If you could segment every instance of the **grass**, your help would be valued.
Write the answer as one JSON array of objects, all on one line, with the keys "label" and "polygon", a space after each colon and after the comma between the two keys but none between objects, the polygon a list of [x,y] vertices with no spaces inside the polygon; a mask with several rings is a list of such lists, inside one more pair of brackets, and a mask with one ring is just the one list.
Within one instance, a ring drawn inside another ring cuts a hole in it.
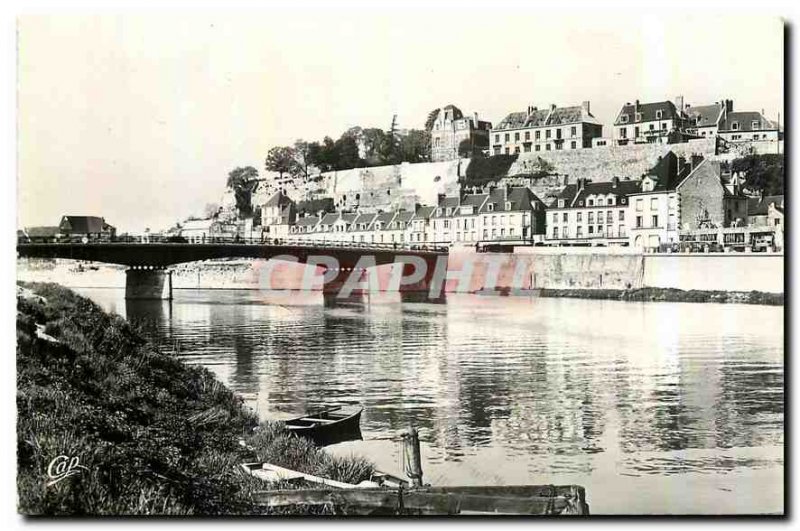
[{"label": "grass", "polygon": [[[18,510],[25,515],[245,515],[265,512],[251,501],[253,491],[267,489],[264,483],[240,471],[239,463],[261,460],[341,481],[356,483],[370,477],[373,467],[365,460],[334,458],[305,440],[290,436],[279,423],[258,424],[257,417],[205,368],[185,365],[173,356],[153,349],[132,326],[119,316],[109,315],[91,301],[55,284],[24,284],[39,297],[18,297],[17,328],[17,410]],[[59,455],[77,456],[86,470],[47,488],[47,465]],[[54,342],[36,332],[39,324]],[[243,438],[254,450],[239,445]],[[292,514],[308,512],[298,507]]]},{"label": "grass", "polygon": [[783,293],[769,293],[757,291],[743,292],[716,291],[706,290],[683,290],[672,288],[655,288],[650,287],[635,289],[591,289],[585,288],[553,289],[547,288],[540,290],[540,297],[556,297],[634,301],[690,302],[715,303],[735,303],[769,305],[784,305],[784,297]]}]

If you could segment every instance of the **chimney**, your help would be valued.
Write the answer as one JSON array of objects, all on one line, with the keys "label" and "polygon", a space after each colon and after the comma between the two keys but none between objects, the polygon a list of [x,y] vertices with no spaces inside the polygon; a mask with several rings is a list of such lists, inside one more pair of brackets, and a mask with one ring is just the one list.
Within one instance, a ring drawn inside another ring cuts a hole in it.
[{"label": "chimney", "polygon": [[587,113],[585,114],[590,114],[590,101],[584,101],[583,100],[582,105],[583,112]]},{"label": "chimney", "polygon": [[683,113],[684,111],[684,97],[681,95],[676,97],[675,102],[675,106],[676,106],[679,113]]},{"label": "chimney", "polygon": [[586,179],[584,178],[578,178],[576,182],[577,182],[577,191],[579,192],[584,189]]},{"label": "chimney", "polygon": [[553,111],[555,110],[557,106],[555,104],[551,104],[550,106],[550,110]]},{"label": "chimney", "polygon": [[634,105],[634,111],[637,112],[639,111],[639,101],[640,100],[636,99]]},{"label": "chimney", "polygon": [[564,174],[563,179],[563,185],[566,186],[569,184],[569,178],[568,174]]},{"label": "chimney", "polygon": [[616,177],[616,176],[612,178],[612,188],[617,188],[619,184],[619,177]]},{"label": "chimney", "polygon": [[530,105],[528,105],[527,110],[527,114],[529,115],[536,109],[534,106]]},{"label": "chimney", "polygon": [[725,102],[725,108],[726,112],[733,112],[733,101],[730,99],[726,99]]},{"label": "chimney", "polygon": [[478,112],[475,112],[473,113],[474,117],[474,127],[477,128],[478,126],[479,121],[479,117]]},{"label": "chimney", "polygon": [[695,153],[691,155],[691,169],[692,171],[702,162],[703,158],[703,156]]}]

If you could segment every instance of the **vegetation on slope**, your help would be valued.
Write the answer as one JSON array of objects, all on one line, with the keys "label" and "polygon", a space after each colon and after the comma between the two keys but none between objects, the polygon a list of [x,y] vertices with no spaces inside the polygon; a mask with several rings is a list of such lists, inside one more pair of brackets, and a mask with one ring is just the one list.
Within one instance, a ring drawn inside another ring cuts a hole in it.
[{"label": "vegetation on slope", "polygon": [[[264,490],[266,485],[239,470],[238,464],[258,459],[342,481],[357,482],[370,477],[372,466],[363,460],[334,458],[304,440],[292,437],[277,423],[257,427],[257,418],[206,369],[185,365],[174,357],[155,350],[121,317],[104,313],[96,304],[55,284],[26,284],[31,291],[18,296],[17,329],[17,409],[18,506],[21,513],[32,515],[83,515],[252,514],[262,511],[250,501],[253,490]],[[48,466],[56,456],[79,457],[81,472],[46,487]],[[252,450],[239,444],[243,437]]]}]

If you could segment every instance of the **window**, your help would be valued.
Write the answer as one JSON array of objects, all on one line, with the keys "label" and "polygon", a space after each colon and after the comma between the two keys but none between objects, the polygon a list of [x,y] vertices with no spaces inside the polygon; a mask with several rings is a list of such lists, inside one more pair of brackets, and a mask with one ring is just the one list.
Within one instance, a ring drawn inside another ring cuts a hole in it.
[{"label": "window", "polygon": [[588,228],[588,234],[593,234],[594,232],[594,227],[593,225],[589,225]]},{"label": "window", "polygon": [[559,198],[558,203],[559,208],[564,208],[565,206],[565,201],[564,199],[560,199]]},{"label": "window", "polygon": [[603,206],[604,204],[604,199],[601,197],[597,199],[597,206]]},{"label": "window", "polygon": [[594,206],[594,200],[593,198],[589,198],[588,200],[587,198],[587,206]]},{"label": "window", "polygon": [[654,131],[655,129],[655,124],[651,123],[650,125],[649,123],[649,129],[650,131]]},{"label": "window", "polygon": [[537,130],[536,132],[535,130],[535,140],[540,140],[540,135],[541,131]]},{"label": "window", "polygon": [[661,125],[661,129],[663,130],[667,130],[667,123],[662,123]]},{"label": "window", "polygon": [[558,227],[553,227],[552,236],[554,238],[558,238],[559,236],[559,231]]},{"label": "window", "polygon": [[509,142],[510,138],[510,134],[509,133],[505,133],[504,136],[504,140],[505,142]]},{"label": "window", "polygon": [[734,130],[739,130],[739,123],[735,121],[733,123],[732,121],[731,129]]},{"label": "window", "polygon": [[511,210],[512,206],[511,202],[510,201],[506,201],[505,204],[505,210]]},{"label": "window", "polygon": [[493,212],[494,210],[494,203],[488,203],[487,208],[488,206],[488,211]]},{"label": "window", "polygon": [[650,209],[653,210],[658,210],[658,198],[651,198],[650,205]]},{"label": "window", "polygon": [[576,230],[576,236],[577,238],[581,238],[583,235],[582,230],[582,226],[578,226]]},{"label": "window", "polygon": [[568,213],[566,212],[564,212],[562,216],[562,221],[566,223],[567,221],[568,223]]},{"label": "window", "polygon": [[641,228],[643,224],[643,217],[641,216],[636,216],[636,228]]},{"label": "window", "polygon": [[588,223],[594,223],[594,212],[589,212],[588,215]]},{"label": "window", "polygon": [[528,141],[530,140],[530,131],[526,131],[525,134],[525,140]]},{"label": "window", "polygon": [[562,137],[562,128],[561,130],[560,128],[555,130],[556,132],[556,139],[561,139]]},{"label": "window", "polygon": [[577,147],[577,143],[575,141],[571,141],[571,149],[576,149]]},{"label": "window", "polygon": [[657,110],[655,116],[656,116],[656,120],[661,120],[663,115],[663,111],[661,110]]},{"label": "window", "polygon": [[760,129],[760,123],[761,122],[753,120],[751,124],[751,129],[755,130]]},{"label": "window", "polygon": [[551,144],[547,143],[549,144],[546,144],[546,151],[550,151],[551,149]]},{"label": "window", "polygon": [[636,112],[638,113],[635,113],[635,120],[636,122],[640,122],[642,119],[642,115],[640,112]]},{"label": "window", "polygon": [[620,138],[625,139],[627,138],[627,129],[623,127],[619,129],[619,134]]},{"label": "window", "polygon": [[643,210],[643,206],[644,200],[642,199],[636,199],[636,211],[639,212]]},{"label": "window", "polygon": [[582,222],[582,212],[577,212],[576,215],[576,221],[578,222]]},{"label": "window", "polygon": [[618,219],[620,221],[624,221],[625,219],[625,211],[620,209]]},{"label": "window", "polygon": [[500,141],[500,136],[499,134],[495,134],[495,143],[499,143]]},{"label": "window", "polygon": [[510,154],[510,149],[511,148],[507,147],[505,149],[505,154],[508,154],[506,155]]},{"label": "window", "polygon": [[556,146],[556,150],[562,150],[562,143],[557,143]]},{"label": "window", "polygon": [[554,212],[553,215],[553,223],[557,223],[558,221],[558,213]]},{"label": "window", "polygon": [[657,215],[653,215],[651,221],[651,227],[658,227],[658,217]]},{"label": "window", "polygon": [[626,235],[625,226],[621,224],[619,225],[618,226],[618,236],[621,237],[625,237]]},{"label": "window", "polygon": [[620,117],[620,123],[628,123],[628,118],[629,118],[627,114],[621,114]]},{"label": "window", "polygon": [[520,139],[520,135],[519,132],[516,132],[514,135],[514,139],[517,143]]},{"label": "window", "polygon": [[535,147],[535,151],[537,151],[537,152],[541,150],[541,146],[537,144]]},{"label": "window", "polygon": [[545,131],[545,137],[546,139],[550,139],[551,137],[551,129],[550,131],[549,129]]},{"label": "window", "polygon": [[577,135],[577,128],[576,126],[572,126],[571,129],[571,135],[572,137],[576,137]]},{"label": "window", "polygon": [[609,196],[607,202],[607,203],[609,206],[613,206],[615,202],[615,198],[613,196]]},{"label": "window", "polygon": [[530,152],[531,150],[531,145],[528,143],[527,142],[524,146],[524,152]]},{"label": "window", "polygon": [[636,137],[640,136],[640,129],[638,126],[634,128],[634,136]]},{"label": "window", "polygon": [[519,154],[520,152],[520,148],[521,147],[517,146],[515,148],[515,154]]},{"label": "window", "polygon": [[613,214],[611,210],[610,210],[606,212],[606,222],[608,223],[612,223],[613,221]]}]

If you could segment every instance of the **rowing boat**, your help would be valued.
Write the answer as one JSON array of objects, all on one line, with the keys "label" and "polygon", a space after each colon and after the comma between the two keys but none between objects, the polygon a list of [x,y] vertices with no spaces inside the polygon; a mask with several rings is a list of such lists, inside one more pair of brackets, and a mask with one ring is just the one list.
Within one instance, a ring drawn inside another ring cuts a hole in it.
[{"label": "rowing boat", "polygon": [[362,440],[360,429],[360,418],[364,407],[359,407],[354,411],[349,410],[341,411],[343,406],[332,406],[315,411],[307,412],[306,415],[285,421],[285,427],[292,433],[309,439],[319,446],[325,446],[351,440]]}]

